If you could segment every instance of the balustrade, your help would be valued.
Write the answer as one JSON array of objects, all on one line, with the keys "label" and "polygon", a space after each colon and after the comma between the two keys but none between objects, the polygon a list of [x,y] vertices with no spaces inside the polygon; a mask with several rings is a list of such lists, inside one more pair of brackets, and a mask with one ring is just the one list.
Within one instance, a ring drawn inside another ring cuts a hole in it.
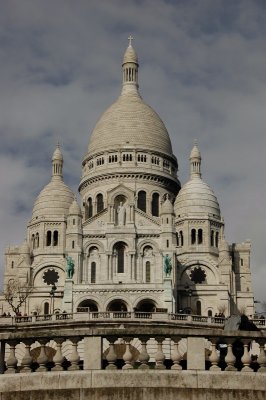
[{"label": "balustrade", "polygon": [[[134,328],[134,334],[126,334],[127,330],[122,325],[119,329],[123,330],[120,335],[98,333],[95,337],[92,332],[77,336],[71,331],[63,333],[58,329],[59,336],[51,338],[47,332],[46,337],[36,338],[25,338],[9,339],[5,340],[6,346],[0,346],[5,354],[5,361],[2,370],[6,375],[19,372],[29,372],[70,371],[84,369],[102,368],[108,370],[115,370],[119,369],[126,370],[137,368],[141,370],[154,369],[159,370],[168,369],[182,373],[182,370],[190,368],[197,369],[203,368],[218,372],[229,371],[253,372],[266,373],[265,337],[256,332],[253,338],[250,333],[231,336],[222,330],[208,337],[206,332],[204,336],[199,334],[200,330],[189,329],[186,333],[179,335],[173,333],[166,335],[142,333],[142,327]],[[87,339],[85,348],[83,342],[83,338]],[[103,343],[107,351],[103,353]],[[201,357],[201,360],[197,361],[197,357]],[[256,355],[254,349],[257,345]],[[139,329],[140,335],[136,334]]]}]

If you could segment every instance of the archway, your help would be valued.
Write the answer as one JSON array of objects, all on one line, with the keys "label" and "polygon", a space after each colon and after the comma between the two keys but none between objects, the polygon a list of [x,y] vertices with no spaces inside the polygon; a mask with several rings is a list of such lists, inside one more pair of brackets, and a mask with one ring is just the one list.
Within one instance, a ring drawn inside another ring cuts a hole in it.
[{"label": "archway", "polygon": [[77,312],[98,312],[98,307],[97,303],[93,300],[89,299],[85,299],[87,300],[84,300],[79,304],[77,308]]},{"label": "archway", "polygon": [[137,304],[136,309],[137,312],[155,312],[156,308],[156,304],[153,300],[149,299],[146,299],[142,300]]},{"label": "archway", "polygon": [[122,300],[121,299],[117,299],[110,302],[107,307],[107,311],[114,312],[118,312],[125,311],[125,312],[127,311],[127,307],[126,303]]}]

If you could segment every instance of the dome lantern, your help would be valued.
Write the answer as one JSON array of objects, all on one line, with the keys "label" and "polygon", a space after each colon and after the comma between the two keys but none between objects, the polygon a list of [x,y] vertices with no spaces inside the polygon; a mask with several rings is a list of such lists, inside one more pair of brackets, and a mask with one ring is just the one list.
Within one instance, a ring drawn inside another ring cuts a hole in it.
[{"label": "dome lantern", "polygon": [[63,176],[63,156],[60,149],[59,142],[53,154],[52,159],[52,179],[55,180],[62,180]]},{"label": "dome lantern", "polygon": [[197,141],[195,140],[193,148],[190,155],[190,175],[191,179],[199,177],[200,179],[201,175],[201,155],[198,146]]},{"label": "dome lantern", "polygon": [[128,39],[129,40],[129,44],[124,55],[123,60],[122,68],[123,70],[123,84],[122,95],[124,92],[133,91],[137,91],[138,89],[138,58],[136,53],[132,45],[133,36],[132,38],[131,34]]}]

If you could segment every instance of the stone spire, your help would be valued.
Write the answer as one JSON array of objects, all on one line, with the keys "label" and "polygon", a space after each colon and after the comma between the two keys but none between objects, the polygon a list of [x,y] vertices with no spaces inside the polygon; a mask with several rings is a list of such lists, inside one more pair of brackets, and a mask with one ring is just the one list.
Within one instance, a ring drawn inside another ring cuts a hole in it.
[{"label": "stone spire", "polygon": [[63,176],[63,156],[60,149],[59,142],[53,154],[52,159],[52,180],[62,180]]},{"label": "stone spire", "polygon": [[190,155],[190,178],[192,179],[197,178],[201,178],[201,156],[196,139]]},{"label": "stone spire", "polygon": [[138,90],[138,58],[136,53],[132,45],[133,36],[129,36],[128,41],[129,39],[129,44],[124,55],[122,66],[123,72],[123,82],[122,95],[123,93],[132,92],[137,92]]}]

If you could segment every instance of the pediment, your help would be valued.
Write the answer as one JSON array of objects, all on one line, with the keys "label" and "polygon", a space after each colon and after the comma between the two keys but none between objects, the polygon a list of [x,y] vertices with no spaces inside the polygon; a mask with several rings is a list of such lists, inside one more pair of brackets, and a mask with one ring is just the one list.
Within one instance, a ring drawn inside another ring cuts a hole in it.
[{"label": "pediment", "polygon": [[101,230],[106,229],[107,224],[108,220],[108,216],[107,209],[104,209],[103,211],[89,219],[84,222],[83,227],[86,231],[86,227],[88,227],[90,229],[97,230]]},{"label": "pediment", "polygon": [[120,196],[124,196],[127,200],[127,202],[132,203],[134,203],[135,194],[133,190],[131,189],[130,189],[123,184],[121,183],[114,188],[108,191],[107,194],[107,198],[108,204],[114,204],[115,202],[116,197]]},{"label": "pediment", "polygon": [[135,213],[135,224],[138,229],[157,229],[157,231],[160,227],[159,217],[158,219],[157,219],[139,210],[136,210]]}]

